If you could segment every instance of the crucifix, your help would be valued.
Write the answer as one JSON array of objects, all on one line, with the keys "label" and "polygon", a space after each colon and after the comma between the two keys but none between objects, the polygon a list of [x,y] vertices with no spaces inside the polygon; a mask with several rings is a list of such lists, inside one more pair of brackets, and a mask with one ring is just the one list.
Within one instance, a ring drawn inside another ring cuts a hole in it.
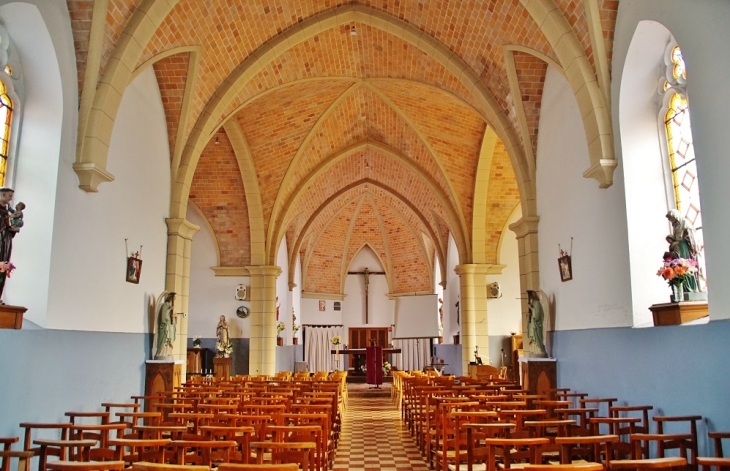
[{"label": "crucifix", "polygon": [[371,272],[367,267],[361,272],[347,272],[348,275],[364,275],[365,299],[365,324],[369,323],[368,305],[369,291],[369,279],[370,275],[385,275],[385,272]]}]

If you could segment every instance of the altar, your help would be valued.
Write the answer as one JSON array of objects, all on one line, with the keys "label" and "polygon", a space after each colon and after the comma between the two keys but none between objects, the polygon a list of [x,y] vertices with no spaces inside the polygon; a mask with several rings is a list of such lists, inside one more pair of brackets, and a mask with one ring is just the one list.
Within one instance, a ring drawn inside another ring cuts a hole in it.
[{"label": "altar", "polygon": [[[365,364],[366,348],[352,348],[348,349],[341,349],[337,350],[333,349],[329,352],[334,355],[341,354],[351,355],[351,361],[348,362],[348,366],[353,367],[358,374],[360,372],[359,367],[364,364]],[[382,348],[383,355],[398,354],[403,351],[399,348]],[[337,361],[338,365],[339,361]]]}]

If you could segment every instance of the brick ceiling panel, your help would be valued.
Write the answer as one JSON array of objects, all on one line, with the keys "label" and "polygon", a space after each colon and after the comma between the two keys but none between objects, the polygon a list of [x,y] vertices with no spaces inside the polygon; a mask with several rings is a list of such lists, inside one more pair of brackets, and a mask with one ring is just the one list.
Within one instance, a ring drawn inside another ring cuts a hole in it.
[{"label": "brick ceiling panel", "polygon": [[428,142],[437,153],[445,172],[449,175],[458,197],[459,204],[467,220],[471,220],[475,175],[481,144],[486,127],[485,122],[470,107],[448,95],[435,93],[423,85],[411,83],[378,82],[377,86],[390,99],[407,114],[421,134],[425,136]]},{"label": "brick ceiling panel", "polygon": [[420,221],[408,221],[408,215],[411,219],[415,218],[412,212],[402,207],[395,207],[390,204],[394,199],[399,206],[403,204],[389,195],[376,199],[376,207],[383,220],[384,225],[387,229],[387,242],[389,247],[394,285],[393,293],[403,293],[421,291],[431,291],[433,287],[430,282],[432,278],[432,271],[429,254],[423,244]]},{"label": "brick ceiling panel", "polygon": [[[389,254],[386,249],[389,236],[383,230],[381,226],[383,216],[379,212],[373,205],[372,198],[367,194],[363,194],[359,200],[359,204],[357,209],[350,224],[350,229],[348,241],[348,245],[345,249],[345,266],[348,268],[353,258],[359,251],[364,244],[369,245],[372,250],[377,254],[381,261],[386,264],[383,268],[388,271],[387,263]],[[326,231],[330,232],[335,224],[341,224],[340,220],[336,219],[327,227]],[[397,254],[390,253],[391,258]],[[395,228],[388,227],[388,231]]]},{"label": "brick ceiling panel", "polygon": [[448,244],[449,230],[448,226],[444,220],[436,213],[432,212],[429,216],[429,220],[437,235],[442,248],[448,248]]},{"label": "brick ceiling panel", "polygon": [[106,22],[104,43],[102,49],[100,66],[101,66],[100,74],[102,73],[126,25],[133,13],[142,2],[142,0],[109,0],[107,8],[107,22]]},{"label": "brick ceiling panel", "polygon": [[438,2],[424,2],[420,0],[403,0],[395,2],[383,2],[379,0],[368,0],[359,2],[375,9],[383,10],[396,17],[402,18],[446,45],[471,67],[495,95],[501,106],[507,111],[506,97],[508,93],[507,77],[503,65],[502,44],[514,44],[530,47],[555,59],[547,40],[521,4],[520,0],[498,0]]},{"label": "brick ceiling panel", "polygon": [[[364,187],[360,186],[351,189],[343,193],[334,199],[313,218],[308,215],[307,220],[311,220],[311,224],[301,243],[310,251],[313,244],[316,243],[316,234],[321,233],[324,229],[336,215],[345,210],[354,211],[355,207],[350,205],[359,198],[365,192]],[[297,219],[302,220],[306,218],[300,214]],[[301,234],[301,228],[297,228],[296,234]]]},{"label": "brick ceiling panel", "polygon": [[216,135],[220,143],[216,145],[212,139],[202,152],[191,186],[190,198],[201,210],[211,226],[217,241],[220,253],[220,266],[237,267],[251,265],[249,221],[245,194],[240,172],[234,152],[225,132],[219,131]]},{"label": "brick ceiling panel", "polygon": [[608,69],[610,74],[611,69],[614,36],[619,0],[601,0],[600,15],[603,36],[606,52]]},{"label": "brick ceiling panel", "polygon": [[153,66],[157,79],[165,112],[168,132],[169,145],[171,157],[175,149],[175,144],[182,110],[182,106],[187,79],[188,68],[190,56],[189,52],[168,57],[157,62]]},{"label": "brick ceiling panel", "polygon": [[498,249],[500,236],[509,216],[520,202],[519,191],[509,157],[502,143],[498,142],[495,148],[490,171],[489,186],[487,197],[487,219],[485,227],[485,250],[487,263],[498,263]]},{"label": "brick ceiling panel", "polygon": [[555,0],[558,7],[563,13],[568,22],[573,29],[581,46],[586,53],[591,64],[595,71],[595,66],[589,31],[584,9],[583,0]]},{"label": "brick ceiling panel", "polygon": [[290,85],[274,92],[261,99],[255,101],[240,111],[236,117],[244,132],[256,167],[262,199],[265,223],[269,220],[274,202],[285,174],[297,150],[320,116],[345,89],[347,84],[335,82],[304,82]]},{"label": "brick ceiling panel", "polygon": [[94,0],[67,0],[67,4],[71,21],[72,32],[76,57],[78,83],[79,93],[83,87],[84,75],[88,57],[89,43],[93,11]]},{"label": "brick ceiling panel", "polygon": [[[355,153],[342,160],[317,177],[304,193],[300,195],[295,206],[291,208],[285,220],[287,226],[293,215],[302,213],[308,218],[341,188],[349,184],[368,178],[374,178],[391,188],[401,192],[408,201],[426,215],[430,210],[436,212],[445,219],[445,210],[439,206],[438,202],[430,187],[416,175],[403,165],[375,151],[368,150]],[[370,168],[365,168],[366,160]]]},{"label": "brick ceiling panel", "polygon": [[536,155],[537,147],[537,137],[540,113],[545,76],[547,69],[547,63],[529,54],[515,51],[514,56],[522,101],[533,151],[533,155]]},{"label": "brick ceiling panel", "polygon": [[315,234],[314,246],[310,248],[310,254],[306,260],[306,270],[303,279],[303,290],[308,292],[327,293],[340,293],[341,279],[341,270],[345,241],[356,206],[356,201],[352,201],[329,221],[324,230]]}]

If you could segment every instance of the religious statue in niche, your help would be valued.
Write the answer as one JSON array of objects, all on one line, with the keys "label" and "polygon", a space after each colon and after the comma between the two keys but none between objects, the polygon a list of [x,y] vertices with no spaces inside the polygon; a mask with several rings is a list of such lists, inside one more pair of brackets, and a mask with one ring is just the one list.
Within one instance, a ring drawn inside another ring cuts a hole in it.
[{"label": "religious statue in niche", "polygon": [[547,353],[544,342],[545,334],[545,312],[539,291],[528,290],[528,339],[532,347],[532,357],[547,357]]},{"label": "religious statue in niche", "polygon": [[280,305],[279,298],[277,295],[276,300],[276,320],[279,321],[280,313]]},{"label": "religious statue in niche", "polygon": [[176,318],[174,312],[175,292],[163,292],[158,299],[156,305],[156,314],[157,318],[156,323],[157,328],[156,339],[156,351],[154,359],[159,360],[167,360],[172,359],[172,355],[173,347],[176,336]]},{"label": "religious statue in niche", "polygon": [[14,194],[14,190],[8,187],[0,188],[0,215],[4,222],[0,224],[0,297],[2,294],[6,278],[9,278],[11,273],[15,267],[10,261],[12,249],[13,239],[23,225],[23,209],[25,209],[25,204],[21,202],[17,204],[15,210],[10,204]]},{"label": "religious statue in niche", "polygon": [[228,358],[232,352],[232,343],[230,342],[229,327],[226,319],[224,315],[221,315],[216,328],[216,339],[217,337],[216,346],[216,357]]}]

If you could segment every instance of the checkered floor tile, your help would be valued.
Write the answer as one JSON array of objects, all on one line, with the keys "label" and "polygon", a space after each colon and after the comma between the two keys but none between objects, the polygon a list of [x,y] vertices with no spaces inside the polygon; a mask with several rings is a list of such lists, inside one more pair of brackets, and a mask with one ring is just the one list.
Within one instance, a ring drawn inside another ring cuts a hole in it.
[{"label": "checkered floor tile", "polygon": [[333,471],[405,471],[409,470],[420,471],[428,471],[428,466],[416,447],[415,443],[401,419],[400,412],[392,403],[390,398],[366,398],[350,397],[343,415],[341,437],[336,454]]}]

